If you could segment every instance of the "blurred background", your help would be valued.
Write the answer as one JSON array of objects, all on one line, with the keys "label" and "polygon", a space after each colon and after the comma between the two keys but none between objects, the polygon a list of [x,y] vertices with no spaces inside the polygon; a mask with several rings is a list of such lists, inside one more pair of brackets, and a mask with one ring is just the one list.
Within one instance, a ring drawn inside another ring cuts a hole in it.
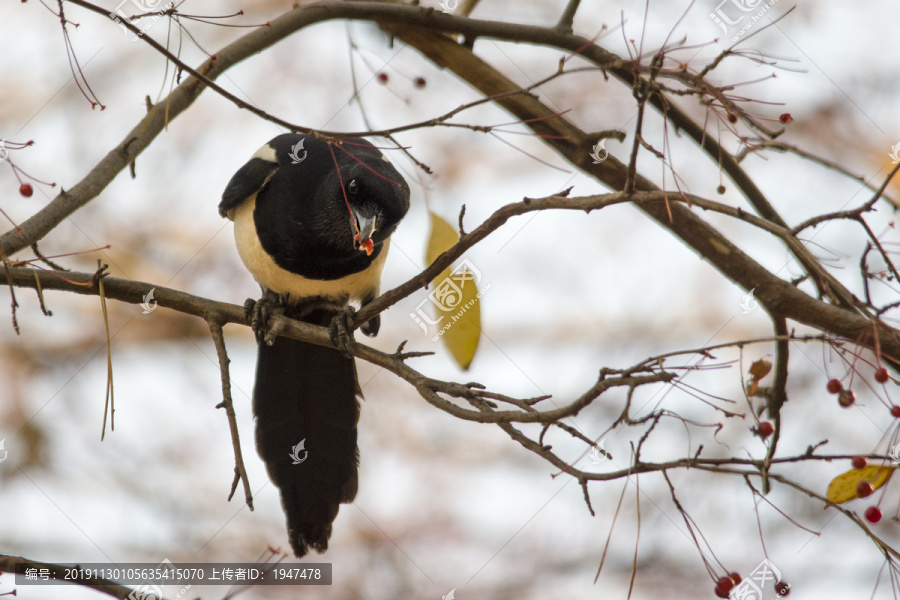
[{"label": "blurred background", "polygon": [[[17,289],[19,336],[7,316],[0,327],[0,437],[8,454],[0,465],[0,552],[55,563],[255,561],[270,547],[289,548],[279,498],[254,450],[251,406],[256,346],[247,327],[226,326],[234,399],[256,511],[228,498],[234,465],[215,352],[205,322],[160,307],[145,315],[140,306],[109,302],[116,408],[115,431],[101,438],[107,370],[104,323],[98,298],[46,291],[51,318],[42,315],[34,292]],[[250,589],[245,598],[441,598],[453,589],[458,599],[627,598],[634,560],[638,570],[632,598],[715,597],[701,558],[660,474],[589,484],[593,518],[578,484],[517,444],[495,426],[460,421],[428,405],[409,385],[375,366],[358,362],[363,392],[360,491],[355,503],[341,507],[328,553],[306,559],[334,563],[333,586]],[[548,394],[561,406],[595,383],[600,367],[624,368],[655,354],[771,335],[764,311],[743,312],[744,293],[633,207],[623,204],[590,214],[547,212],[517,217],[465,255],[481,272],[483,335],[474,363],[466,373],[409,317],[428,296],[424,289],[386,311],[376,348],[435,351],[411,365],[435,378],[480,382],[494,391],[522,398]],[[39,243],[42,252],[70,269],[92,272],[101,259],[111,274],[237,304],[260,293],[234,250],[231,224],[216,214],[228,178],[280,129],[207,91],[137,159],[135,179],[125,173]],[[831,0],[778,0],[762,22],[794,11],[741,46],[775,58],[784,69],[732,56],[710,75],[720,85],[744,83],[733,92],[760,101],[747,109],[776,128],[782,112],[794,117],[781,140],[813,151],[879,186],[891,166],[890,148],[900,140],[900,58],[892,49],[900,7],[887,0],[853,4]],[[74,81],[54,3],[0,3],[0,139],[35,144],[9,156],[31,176],[70,189],[146,114],[145,97],[158,102],[171,90],[173,70],[155,50],[102,17],[66,3],[71,40],[85,77],[106,110],[92,109]],[[312,128],[351,131],[382,128],[433,118],[478,97],[478,93],[369,24],[332,21],[313,26],[234,67],[217,82],[272,114]],[[741,479],[682,470],[669,473],[681,502],[718,558],[731,570],[747,574],[767,555],[792,585],[792,597],[891,597],[882,555],[849,520],[782,486],[759,503]],[[463,204],[469,231],[504,204],[574,188],[573,196],[608,191],[567,164],[518,125],[493,135],[457,128],[418,129],[396,137],[435,172],[423,173],[399,151],[389,155],[411,184],[413,207],[393,238],[382,289],[402,283],[423,269],[430,209],[454,223]],[[828,377],[844,375],[847,367],[817,344],[795,344],[780,453],[788,455],[828,439],[824,452],[865,454],[883,449],[898,428],[871,388],[860,385],[856,407],[844,411],[824,389]],[[734,10],[715,1],[646,2],[583,2],[574,29],[624,57],[634,39],[648,55],[666,42],[686,47],[670,55],[698,71],[726,46],[710,12]],[[661,407],[714,427],[692,428],[664,419],[643,451],[647,462],[694,455],[764,457],[765,445],[750,432],[751,419],[725,419],[685,387],[645,386],[632,400],[636,415]],[[860,182],[785,153],[748,156],[743,165],[791,225],[817,214],[856,206],[872,195]],[[609,153],[628,161],[636,112],[631,90],[593,70],[560,78],[543,87],[538,96],[586,131],[622,129],[627,142],[607,141]],[[660,149],[667,132],[667,156],[684,190],[746,208],[728,181],[720,198],[718,167],[649,112],[644,135]],[[475,51],[523,87],[552,74],[563,54],[558,51],[478,39]],[[813,251],[858,295],[858,263],[866,242],[858,227],[834,223],[808,232]],[[746,409],[742,380],[751,361],[775,356],[771,344],[715,354],[722,369],[693,373],[684,382]],[[146,32],[195,66],[248,30],[185,21],[191,39],[162,18]],[[740,223],[704,214],[760,262],[788,280],[802,272],[779,244]],[[552,26],[566,5],[562,0],[482,0],[472,17]],[[244,12],[225,23],[258,26],[290,9],[291,2],[190,0],[178,6],[183,14],[215,16]],[[643,428],[605,436],[612,461],[595,461],[565,435],[548,435],[556,453],[583,468],[600,472],[623,469]],[[36,183],[33,197],[21,197],[13,170],[0,162],[0,209],[18,224],[49,202],[59,190]],[[624,408],[625,390],[613,390],[567,422],[597,440]],[[819,492],[848,465],[820,464],[781,468],[777,471]],[[76,587],[17,587],[20,598],[97,598],[100,593]],[[890,251],[897,250],[892,211],[882,201],[868,221]],[[897,542],[897,491],[887,487],[878,535]],[[514,119],[491,105],[467,110],[454,121],[495,126]],[[673,190],[673,175],[648,153],[638,165],[644,175]],[[228,588],[194,587],[184,597],[223,598]],[[735,153],[741,144],[710,118],[710,129]],[[705,110],[686,97],[680,104],[702,124]],[[133,3],[101,2],[112,11],[139,12]],[[607,562],[595,584],[594,578],[613,524]],[[875,298],[885,301],[896,291],[873,282]],[[2,575],[0,594],[15,588],[12,576]]]}]

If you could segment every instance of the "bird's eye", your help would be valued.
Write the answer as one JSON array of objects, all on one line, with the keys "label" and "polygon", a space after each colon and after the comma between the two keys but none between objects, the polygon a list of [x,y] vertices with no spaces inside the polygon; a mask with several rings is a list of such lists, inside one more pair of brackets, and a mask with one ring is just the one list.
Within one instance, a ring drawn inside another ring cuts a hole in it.
[{"label": "bird's eye", "polygon": [[350,194],[356,194],[358,191],[358,185],[356,181],[357,180],[351,180],[348,185],[347,188]]}]

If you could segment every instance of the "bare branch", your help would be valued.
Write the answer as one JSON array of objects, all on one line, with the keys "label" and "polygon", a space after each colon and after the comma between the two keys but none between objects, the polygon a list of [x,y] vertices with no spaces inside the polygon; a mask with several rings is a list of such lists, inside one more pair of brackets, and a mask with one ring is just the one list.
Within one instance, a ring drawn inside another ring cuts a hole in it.
[{"label": "bare branch", "polygon": [[216,407],[225,409],[229,425],[235,459],[235,476],[228,498],[229,502],[236,491],[238,482],[242,481],[246,504],[250,510],[254,510],[252,493],[243,460],[238,427],[232,401],[229,367],[230,361],[227,354],[221,322],[209,318],[207,321],[215,346],[220,367],[220,373],[222,385],[223,402]]}]

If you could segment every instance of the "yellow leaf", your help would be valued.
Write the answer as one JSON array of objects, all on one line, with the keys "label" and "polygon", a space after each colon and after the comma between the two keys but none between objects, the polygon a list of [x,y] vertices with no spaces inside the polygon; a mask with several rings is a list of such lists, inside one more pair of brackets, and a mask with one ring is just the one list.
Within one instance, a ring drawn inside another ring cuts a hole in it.
[{"label": "yellow leaf", "polygon": [[[432,296],[438,322],[439,335],[455,360],[463,370],[467,369],[473,360],[481,335],[480,297],[477,281],[480,277],[480,273],[475,272],[465,263],[454,269],[448,266],[433,282],[434,289]],[[445,220],[431,212],[431,230],[426,250],[426,262],[430,265],[442,253],[454,245],[458,239],[458,231]]]},{"label": "yellow leaf", "polygon": [[479,291],[472,271],[464,266],[456,271],[443,281],[447,284],[455,284],[461,292],[458,303],[448,310],[438,307],[437,316],[442,317],[440,325],[445,346],[449,349],[453,357],[462,369],[468,369],[474,357],[481,335],[481,324]]},{"label": "yellow leaf", "polygon": [[837,504],[843,503],[857,498],[857,485],[863,481],[869,482],[874,490],[880,489],[888,481],[897,467],[889,465],[871,465],[860,469],[852,469],[834,478],[829,485],[826,494],[827,499]]},{"label": "yellow leaf", "polygon": [[[443,218],[431,212],[431,230],[426,250],[426,261],[427,265],[431,265],[437,258],[441,254],[457,243],[458,239],[458,231]],[[444,273],[434,281],[442,281]]]}]

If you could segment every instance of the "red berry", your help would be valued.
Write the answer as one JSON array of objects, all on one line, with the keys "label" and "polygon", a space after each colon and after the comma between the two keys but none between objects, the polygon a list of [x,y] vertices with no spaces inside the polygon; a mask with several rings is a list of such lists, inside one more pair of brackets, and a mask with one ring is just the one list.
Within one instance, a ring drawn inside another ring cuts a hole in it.
[{"label": "red berry", "polygon": [[867,508],[864,514],[867,521],[873,524],[878,523],[882,517],[882,513],[879,508],[875,506],[870,506],[872,507]]},{"label": "red berry", "polygon": [[882,383],[886,383],[889,379],[889,375],[887,369],[882,367],[875,371],[874,377],[877,382]]},{"label": "red berry", "polygon": [[379,72],[376,77],[379,82],[383,84],[387,83],[389,78],[387,74],[383,72]]},{"label": "red berry", "polygon": [[416,77],[414,81],[414,84],[416,88],[423,88],[426,86],[426,82],[425,78],[421,77]]},{"label": "red berry", "polygon": [[864,469],[867,465],[867,459],[862,456],[854,456],[852,459],[852,466],[856,469]]},{"label": "red berry", "polygon": [[788,582],[780,581],[775,584],[775,590],[778,595],[782,597],[789,595],[791,586]]},{"label": "red berry", "polygon": [[839,394],[839,403],[842,407],[847,408],[851,406],[855,401],[855,393],[849,390],[842,390]]},{"label": "red berry", "polygon": [[728,113],[727,116],[727,120],[731,123],[735,123],[738,121],[738,117],[732,113]]},{"label": "red berry", "polygon": [[871,495],[874,491],[873,487],[870,482],[866,481],[862,481],[857,485],[856,492],[858,497],[863,498]]},{"label": "red berry", "polygon": [[779,116],[779,121],[783,123],[784,124],[788,124],[792,122],[793,118],[790,113],[784,113]]},{"label": "red berry", "polygon": [[729,577],[735,585],[739,585],[742,581],[742,578],[740,574],[736,572],[732,572],[734,573],[729,574]]},{"label": "red berry", "polygon": [[210,60],[212,61],[216,61],[217,60],[217,56],[218,55],[214,54],[210,56]]},{"label": "red berry", "polygon": [[[766,421],[760,423],[757,430],[760,437],[764,439],[771,435],[774,431],[773,423]],[[735,582],[739,583],[740,581]]]},{"label": "red berry", "polygon": [[900,418],[900,406],[895,405],[891,407],[891,415],[895,417],[896,418]]},{"label": "red berry", "polygon": [[726,191],[726,187],[723,185],[719,185],[716,189],[717,194],[720,195],[724,195]]},{"label": "red berry", "polygon": [[827,384],[827,391],[832,394],[837,394],[841,392],[843,388],[842,384],[839,380],[835,379],[830,379]]},{"label": "red berry", "polygon": [[719,578],[716,584],[715,591],[716,596],[722,598],[728,598],[729,593],[735,584],[731,577],[727,576],[722,576],[724,577]]},{"label": "red berry", "polygon": [[19,191],[22,196],[27,197],[31,197],[33,193],[33,187],[27,183],[23,183],[20,187]]}]

